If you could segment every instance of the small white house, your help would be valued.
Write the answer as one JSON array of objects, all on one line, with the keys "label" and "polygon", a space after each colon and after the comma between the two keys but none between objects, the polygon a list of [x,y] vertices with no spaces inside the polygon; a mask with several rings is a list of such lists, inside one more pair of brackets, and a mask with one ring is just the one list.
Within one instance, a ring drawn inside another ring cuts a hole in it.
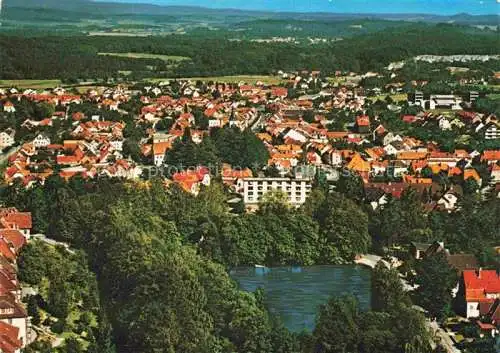
[{"label": "small white house", "polygon": [[444,131],[453,129],[452,128],[452,126],[449,120],[443,117],[439,120],[439,128]]},{"label": "small white house", "polygon": [[110,141],[110,144],[114,150],[118,151],[122,151],[123,149],[123,140],[117,139],[112,139],[114,140]]},{"label": "small white house", "polygon": [[8,129],[0,133],[0,148],[2,149],[12,146],[15,142],[14,135],[15,137],[15,131],[11,129]]},{"label": "small white house", "polygon": [[455,193],[449,191],[449,192],[445,193],[437,202],[440,207],[447,211],[450,211],[455,210],[458,201],[458,197]]}]

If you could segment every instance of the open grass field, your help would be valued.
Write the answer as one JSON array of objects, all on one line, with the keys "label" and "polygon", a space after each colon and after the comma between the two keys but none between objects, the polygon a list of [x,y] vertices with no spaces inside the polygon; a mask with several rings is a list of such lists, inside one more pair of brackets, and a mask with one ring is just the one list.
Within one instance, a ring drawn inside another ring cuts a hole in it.
[{"label": "open grass field", "polygon": [[111,53],[101,52],[97,55],[106,56],[110,56],[130,58],[137,59],[154,59],[161,60],[166,62],[171,61],[178,62],[182,61],[191,60],[189,57],[169,55],[164,55],[144,53]]},{"label": "open grass field", "polygon": [[15,87],[22,89],[28,89],[26,88],[37,89],[47,89],[56,87],[61,85],[61,80],[0,80],[0,87],[6,88]]},{"label": "open grass field", "polygon": [[[249,84],[253,84],[260,81],[266,84],[278,84],[284,82],[281,78],[277,76],[255,75],[236,75],[234,76],[223,76],[201,77],[193,77],[181,78],[181,80],[204,81],[202,82],[215,81],[220,82],[235,83],[244,82]],[[153,78],[148,81],[155,82],[159,82],[169,80],[168,78]]]}]

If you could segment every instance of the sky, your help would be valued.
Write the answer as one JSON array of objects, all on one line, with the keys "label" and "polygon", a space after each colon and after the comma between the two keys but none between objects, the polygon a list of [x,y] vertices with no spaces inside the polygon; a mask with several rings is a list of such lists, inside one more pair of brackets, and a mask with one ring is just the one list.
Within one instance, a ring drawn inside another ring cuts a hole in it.
[{"label": "sky", "polygon": [[233,8],[249,10],[283,11],[304,12],[324,12],[347,13],[421,13],[430,14],[451,15],[459,13],[480,14],[500,14],[500,0],[98,0],[102,1],[126,2],[131,3],[150,3],[162,5],[181,5],[196,6],[216,8]]}]

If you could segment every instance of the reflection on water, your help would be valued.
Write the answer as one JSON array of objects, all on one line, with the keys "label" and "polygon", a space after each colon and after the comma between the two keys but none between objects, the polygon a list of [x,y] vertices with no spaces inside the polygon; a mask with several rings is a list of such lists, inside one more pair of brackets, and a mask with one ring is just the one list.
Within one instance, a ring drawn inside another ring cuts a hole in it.
[{"label": "reflection on water", "polygon": [[360,304],[361,309],[366,310],[370,309],[371,283],[371,270],[357,265],[339,266],[284,267],[268,268],[238,268],[231,270],[230,274],[240,285],[243,290],[254,292],[259,287],[264,288],[269,309],[274,315],[279,316],[288,329],[297,332],[304,330],[311,331],[314,327],[316,313],[319,305],[326,303],[330,296],[340,296],[344,294],[351,294],[357,297]]}]

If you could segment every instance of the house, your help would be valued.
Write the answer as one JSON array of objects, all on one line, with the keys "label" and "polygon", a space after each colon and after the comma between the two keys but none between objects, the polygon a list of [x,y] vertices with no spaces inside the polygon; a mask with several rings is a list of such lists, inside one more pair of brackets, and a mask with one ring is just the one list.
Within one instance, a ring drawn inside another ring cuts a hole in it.
[{"label": "house", "polygon": [[463,314],[468,318],[476,318],[481,316],[481,311],[485,312],[486,308],[490,309],[497,299],[500,299],[500,277],[496,270],[485,270],[479,269],[479,271],[473,270],[464,270],[462,274],[459,290],[464,310]]},{"label": "house", "polygon": [[23,342],[21,339],[20,332],[19,328],[16,327],[4,322],[0,321],[0,352],[11,353],[21,353],[21,348],[23,348]]},{"label": "house", "polygon": [[361,115],[356,118],[356,126],[359,133],[369,133],[370,129],[370,120],[369,116],[365,115]]},{"label": "house", "polygon": [[498,139],[500,139],[500,126],[495,122],[490,122],[485,126],[483,130],[484,134],[484,138],[487,140]]},{"label": "house", "polygon": [[171,142],[161,142],[157,143],[153,143],[153,152],[154,162],[155,166],[160,166],[164,163],[165,152],[172,147],[172,146]]},{"label": "house", "polygon": [[467,270],[476,270],[480,267],[474,254],[447,254],[447,260],[451,267],[455,268],[460,274]]},{"label": "house", "polygon": [[450,212],[456,209],[458,200],[458,195],[454,192],[450,190],[450,191],[446,192],[438,201],[437,204],[440,209],[446,211]]},{"label": "house", "polygon": [[409,249],[410,254],[411,254],[414,259],[418,260],[422,259],[429,248],[432,244],[428,243],[411,242]]},{"label": "house", "polygon": [[32,226],[32,217],[30,212],[20,212],[15,208],[0,208],[0,225],[4,228],[19,230],[27,239],[29,239]]},{"label": "house", "polygon": [[5,149],[3,148],[11,147],[15,142],[14,135],[15,137],[15,132],[14,130],[9,128],[4,131],[0,133],[0,149]]},{"label": "house", "polygon": [[210,185],[211,181],[210,173],[208,168],[203,167],[199,167],[194,170],[188,170],[180,172],[173,174],[172,179],[175,183],[179,184],[185,191],[196,195],[199,193],[201,185],[208,186]]},{"label": "house", "polygon": [[46,134],[41,133],[37,135],[33,141],[33,146],[34,144],[35,148],[41,148],[46,147],[51,144],[51,140],[50,139]]},{"label": "house", "polygon": [[119,138],[114,138],[110,141],[109,141],[112,148],[116,151],[121,151],[123,150],[123,146],[124,140]]},{"label": "house", "polygon": [[440,129],[444,131],[451,130],[452,128],[452,127],[451,123],[447,118],[443,117],[439,120],[438,124]]},{"label": "house", "polygon": [[309,179],[275,178],[245,178],[242,183],[243,187],[242,196],[246,205],[257,205],[266,193],[277,190],[285,193],[290,204],[298,206],[304,203],[312,189],[312,181]]},{"label": "house", "polygon": [[13,295],[9,293],[0,294],[0,327],[7,327],[3,324],[7,324],[17,329],[17,337],[20,342],[23,348],[26,344],[27,340],[28,324],[28,316],[26,311],[21,304]]},{"label": "house", "polygon": [[492,167],[491,172],[491,178],[493,183],[500,183],[500,165],[496,164],[495,163]]},{"label": "house", "polygon": [[461,98],[454,95],[430,95],[429,106],[430,110],[439,109],[462,110],[461,106],[462,100]]},{"label": "house", "polygon": [[498,163],[500,160],[500,150],[485,150],[482,155],[481,158],[482,163],[484,161],[488,163],[489,165]]}]

